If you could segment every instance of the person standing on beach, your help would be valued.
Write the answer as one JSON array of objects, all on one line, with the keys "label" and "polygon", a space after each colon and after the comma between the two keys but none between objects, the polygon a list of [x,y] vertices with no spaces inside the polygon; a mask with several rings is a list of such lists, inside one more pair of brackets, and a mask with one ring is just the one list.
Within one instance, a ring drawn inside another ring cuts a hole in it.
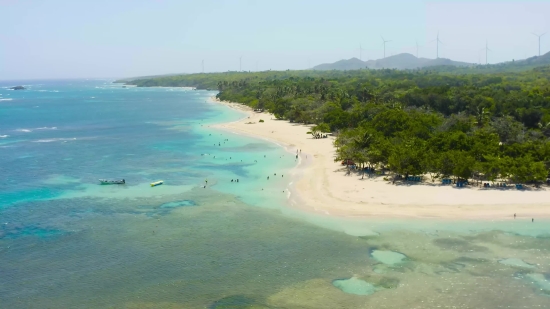
[{"label": "person standing on beach", "polygon": [[516,219],[516,213],[514,213],[514,219]]}]

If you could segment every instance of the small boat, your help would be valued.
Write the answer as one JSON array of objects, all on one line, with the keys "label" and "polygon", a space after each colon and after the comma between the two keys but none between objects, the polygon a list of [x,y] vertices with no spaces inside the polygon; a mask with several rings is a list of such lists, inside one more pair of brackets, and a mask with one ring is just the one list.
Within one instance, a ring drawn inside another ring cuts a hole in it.
[{"label": "small boat", "polygon": [[150,184],[152,188],[153,187],[158,186],[158,185],[162,185],[163,183],[163,181],[161,180],[159,181],[153,182]]},{"label": "small boat", "polygon": [[125,179],[99,179],[100,183],[103,184],[125,184]]}]

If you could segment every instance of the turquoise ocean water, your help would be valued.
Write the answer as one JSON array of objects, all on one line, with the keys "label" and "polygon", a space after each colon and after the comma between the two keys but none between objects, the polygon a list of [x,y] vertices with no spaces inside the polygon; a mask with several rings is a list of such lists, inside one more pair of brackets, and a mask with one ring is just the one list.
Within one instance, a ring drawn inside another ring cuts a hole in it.
[{"label": "turquoise ocean water", "polygon": [[[237,120],[242,114],[207,101],[216,93],[180,88],[127,88],[101,80],[73,80],[69,81],[25,81],[26,91],[13,91],[6,88],[20,83],[0,82],[0,308],[550,308],[550,227],[547,222],[532,223],[527,220],[488,222],[448,222],[417,220],[363,220],[337,219],[311,215],[291,209],[286,204],[290,170],[296,165],[294,156],[275,144],[213,128],[212,124]],[[125,186],[103,186],[98,184],[98,178],[125,178]],[[148,183],[164,179],[164,185],[152,189]]]}]

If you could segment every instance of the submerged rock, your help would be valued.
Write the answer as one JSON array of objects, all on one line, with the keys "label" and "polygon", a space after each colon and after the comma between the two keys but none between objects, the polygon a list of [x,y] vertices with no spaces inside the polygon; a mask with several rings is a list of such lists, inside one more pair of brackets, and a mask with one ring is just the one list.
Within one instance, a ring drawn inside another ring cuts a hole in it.
[{"label": "submerged rock", "polygon": [[209,309],[225,309],[236,308],[234,309],[241,308],[249,308],[254,307],[261,308],[264,306],[261,306],[253,299],[243,295],[233,295],[221,299],[215,302],[209,306]]},{"label": "submerged rock", "polygon": [[532,281],[532,283],[536,285],[540,290],[546,294],[550,294],[550,282],[546,277],[545,275],[541,274],[533,273],[535,274],[528,274],[526,275],[527,279]]},{"label": "submerged rock", "polygon": [[515,258],[507,258],[509,259],[504,259],[497,261],[500,263],[505,265],[518,267],[529,268],[536,268],[536,266],[525,262],[523,260]]},{"label": "submerged rock", "polygon": [[384,274],[391,270],[387,265],[381,264],[376,264],[378,265],[374,265],[373,270],[374,273],[379,274]]},{"label": "submerged rock", "polygon": [[190,206],[196,206],[196,204],[194,201],[188,200],[184,200],[180,201],[177,201],[165,203],[161,205],[160,204],[160,208],[172,208]]},{"label": "submerged rock", "polygon": [[9,89],[16,90],[25,90],[26,88],[22,86],[14,86],[16,87],[12,87]]}]

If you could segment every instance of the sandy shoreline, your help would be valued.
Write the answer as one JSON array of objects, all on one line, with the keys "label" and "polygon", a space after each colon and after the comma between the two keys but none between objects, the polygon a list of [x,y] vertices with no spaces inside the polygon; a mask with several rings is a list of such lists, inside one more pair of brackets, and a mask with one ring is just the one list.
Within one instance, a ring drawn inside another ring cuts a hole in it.
[{"label": "sandy shoreline", "polygon": [[268,140],[279,144],[295,155],[298,149],[299,164],[292,172],[292,180],[290,204],[294,207],[305,211],[334,216],[349,217],[435,218],[448,219],[475,219],[494,220],[513,219],[514,212],[520,220],[535,218],[550,218],[550,190],[542,189],[537,191],[531,190],[520,191],[513,188],[503,189],[489,188],[458,188],[426,180],[421,184],[413,184],[397,183],[393,185],[382,176],[361,179],[361,174],[346,175],[344,167],[334,160],[333,138],[314,139],[308,134],[309,126],[291,123],[283,120],[277,120],[271,114],[254,112],[248,107],[239,103],[221,102],[213,98],[213,101],[246,113],[244,118],[235,122],[219,124],[214,127]]}]

